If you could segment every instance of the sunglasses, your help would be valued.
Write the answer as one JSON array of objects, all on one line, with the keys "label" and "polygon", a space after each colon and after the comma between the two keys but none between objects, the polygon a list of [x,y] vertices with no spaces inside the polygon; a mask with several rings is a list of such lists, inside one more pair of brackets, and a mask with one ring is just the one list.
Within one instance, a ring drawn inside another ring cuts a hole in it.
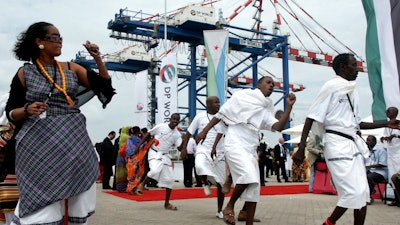
[{"label": "sunglasses", "polygon": [[58,43],[58,42],[62,42],[63,40],[63,38],[58,34],[52,34],[48,36],[46,36],[45,35],[44,40],[47,41]]}]

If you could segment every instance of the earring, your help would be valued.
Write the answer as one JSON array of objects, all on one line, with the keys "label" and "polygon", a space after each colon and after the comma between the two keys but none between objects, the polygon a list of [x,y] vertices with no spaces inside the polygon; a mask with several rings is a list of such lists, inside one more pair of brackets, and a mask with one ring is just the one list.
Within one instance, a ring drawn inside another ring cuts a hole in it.
[{"label": "earring", "polygon": [[42,44],[41,43],[38,47],[38,48],[43,50],[44,49],[44,45]]}]

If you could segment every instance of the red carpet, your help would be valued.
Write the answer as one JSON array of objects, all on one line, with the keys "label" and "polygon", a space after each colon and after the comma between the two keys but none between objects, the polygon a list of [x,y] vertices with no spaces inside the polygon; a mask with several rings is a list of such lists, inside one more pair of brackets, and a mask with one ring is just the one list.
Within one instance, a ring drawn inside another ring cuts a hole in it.
[{"label": "red carpet", "polygon": [[[261,187],[261,195],[273,195],[296,194],[303,194],[308,193],[308,184],[304,185],[293,185],[271,186],[265,186]],[[203,188],[193,188],[173,189],[171,195],[171,200],[195,199],[198,198],[212,198],[217,196],[217,190],[214,186],[212,189],[211,187],[212,193],[210,196],[205,196],[204,193]],[[127,193],[120,193],[116,191],[104,191],[104,193],[110,194],[119,197],[140,202],[145,201],[161,201],[165,199],[165,190],[161,190],[145,190],[143,196],[131,195]],[[231,196],[232,190],[231,193],[225,196]]]}]

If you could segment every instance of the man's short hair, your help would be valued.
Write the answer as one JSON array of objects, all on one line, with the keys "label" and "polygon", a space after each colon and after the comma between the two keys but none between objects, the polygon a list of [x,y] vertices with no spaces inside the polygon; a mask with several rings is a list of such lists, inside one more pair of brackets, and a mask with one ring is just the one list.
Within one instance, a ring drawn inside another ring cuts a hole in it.
[{"label": "man's short hair", "polygon": [[264,79],[268,78],[271,78],[272,80],[272,77],[268,76],[262,76],[262,77],[258,79],[257,83],[257,87]]},{"label": "man's short hair", "polygon": [[343,53],[338,55],[333,59],[332,66],[337,76],[340,72],[340,65],[343,64],[347,65],[349,62],[351,56],[354,57],[354,55],[350,53]]}]

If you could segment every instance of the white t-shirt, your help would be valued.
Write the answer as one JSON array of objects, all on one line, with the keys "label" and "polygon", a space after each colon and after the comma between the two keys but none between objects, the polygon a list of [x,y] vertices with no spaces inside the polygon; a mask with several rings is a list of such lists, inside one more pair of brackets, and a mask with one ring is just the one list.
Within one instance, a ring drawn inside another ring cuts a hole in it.
[{"label": "white t-shirt", "polygon": [[319,106],[314,108],[310,108],[309,112],[308,117],[317,121],[324,124],[326,130],[328,129],[337,131],[351,135],[354,135],[358,129],[361,119],[359,115],[358,104],[358,95],[356,91],[354,91],[354,103],[352,103],[354,108],[354,114],[351,108],[348,98],[346,94],[334,93],[327,98],[319,104]]},{"label": "white t-shirt", "polygon": [[[194,134],[197,129],[200,133],[213,118],[215,116],[208,113],[204,111],[196,115],[192,122],[188,128],[187,131],[192,134]],[[215,141],[216,137],[218,133],[223,133],[220,122],[214,126],[214,127],[210,129],[207,135],[202,144],[198,144],[210,150],[211,150]],[[219,148],[220,146],[221,140],[216,147]]]},{"label": "white t-shirt", "polygon": [[149,131],[150,134],[154,136],[156,140],[152,146],[152,148],[156,151],[164,153],[168,153],[170,149],[173,145],[177,147],[181,145],[182,141],[181,135],[179,131],[175,128],[171,129],[167,123],[162,123],[164,124],[159,124],[154,127],[150,130]]},{"label": "white t-shirt", "polygon": [[193,137],[191,137],[188,142],[187,147],[187,154],[195,154],[196,152],[196,148],[197,146],[195,141]]}]

